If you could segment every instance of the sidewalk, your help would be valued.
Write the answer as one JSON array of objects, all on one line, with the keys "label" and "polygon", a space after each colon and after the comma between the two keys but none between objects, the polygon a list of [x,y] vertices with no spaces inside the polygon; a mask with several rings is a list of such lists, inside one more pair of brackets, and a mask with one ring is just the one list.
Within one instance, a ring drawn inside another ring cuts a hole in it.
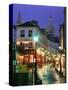
[{"label": "sidewalk", "polygon": [[52,64],[47,64],[49,65],[44,65],[43,67],[38,69],[38,71],[37,71],[39,76],[42,80],[42,84],[46,84],[59,83],[64,83],[65,82],[65,78],[63,77],[59,77],[59,76],[56,72],[54,67],[52,67]]}]

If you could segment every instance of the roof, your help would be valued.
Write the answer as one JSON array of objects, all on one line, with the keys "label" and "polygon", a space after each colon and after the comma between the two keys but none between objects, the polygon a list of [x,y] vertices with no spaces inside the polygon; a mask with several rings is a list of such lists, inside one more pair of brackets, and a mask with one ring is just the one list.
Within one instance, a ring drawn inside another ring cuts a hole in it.
[{"label": "roof", "polygon": [[38,21],[29,21],[21,24],[17,24],[16,27],[26,27],[24,26],[29,27],[39,27],[38,23],[36,22]]}]

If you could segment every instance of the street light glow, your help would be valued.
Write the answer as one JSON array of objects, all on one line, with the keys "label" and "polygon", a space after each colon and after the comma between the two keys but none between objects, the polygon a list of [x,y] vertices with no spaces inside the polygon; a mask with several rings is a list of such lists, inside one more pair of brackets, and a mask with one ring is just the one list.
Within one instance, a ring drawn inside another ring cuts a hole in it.
[{"label": "street light glow", "polygon": [[59,49],[62,50],[62,48],[63,47],[59,46]]},{"label": "street light glow", "polygon": [[33,40],[36,42],[38,41],[38,36],[34,36]]}]

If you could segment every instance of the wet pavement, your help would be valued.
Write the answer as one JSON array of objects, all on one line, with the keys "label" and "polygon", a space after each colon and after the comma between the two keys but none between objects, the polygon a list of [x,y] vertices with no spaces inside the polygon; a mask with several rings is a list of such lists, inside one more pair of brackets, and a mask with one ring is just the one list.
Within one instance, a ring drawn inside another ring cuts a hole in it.
[{"label": "wet pavement", "polygon": [[60,83],[64,83],[65,82],[65,78],[64,77],[60,77],[56,72],[53,66],[51,65],[53,64],[47,64],[49,65],[45,65],[41,68],[37,70],[39,76],[42,81],[42,84],[49,84]]}]

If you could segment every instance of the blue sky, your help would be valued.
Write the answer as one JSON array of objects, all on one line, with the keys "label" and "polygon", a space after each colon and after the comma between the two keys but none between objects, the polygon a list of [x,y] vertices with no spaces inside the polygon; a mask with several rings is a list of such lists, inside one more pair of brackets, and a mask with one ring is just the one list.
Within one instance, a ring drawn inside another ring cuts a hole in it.
[{"label": "blue sky", "polygon": [[37,20],[40,27],[42,28],[46,28],[48,23],[48,17],[51,16],[52,18],[52,22],[54,26],[55,30],[55,31],[57,34],[58,36],[59,25],[64,23],[64,7],[51,6],[47,6],[33,5],[19,4],[14,4],[13,7],[13,24],[15,25],[17,21],[18,13],[20,12],[21,13],[21,17],[23,22],[34,20]]}]

